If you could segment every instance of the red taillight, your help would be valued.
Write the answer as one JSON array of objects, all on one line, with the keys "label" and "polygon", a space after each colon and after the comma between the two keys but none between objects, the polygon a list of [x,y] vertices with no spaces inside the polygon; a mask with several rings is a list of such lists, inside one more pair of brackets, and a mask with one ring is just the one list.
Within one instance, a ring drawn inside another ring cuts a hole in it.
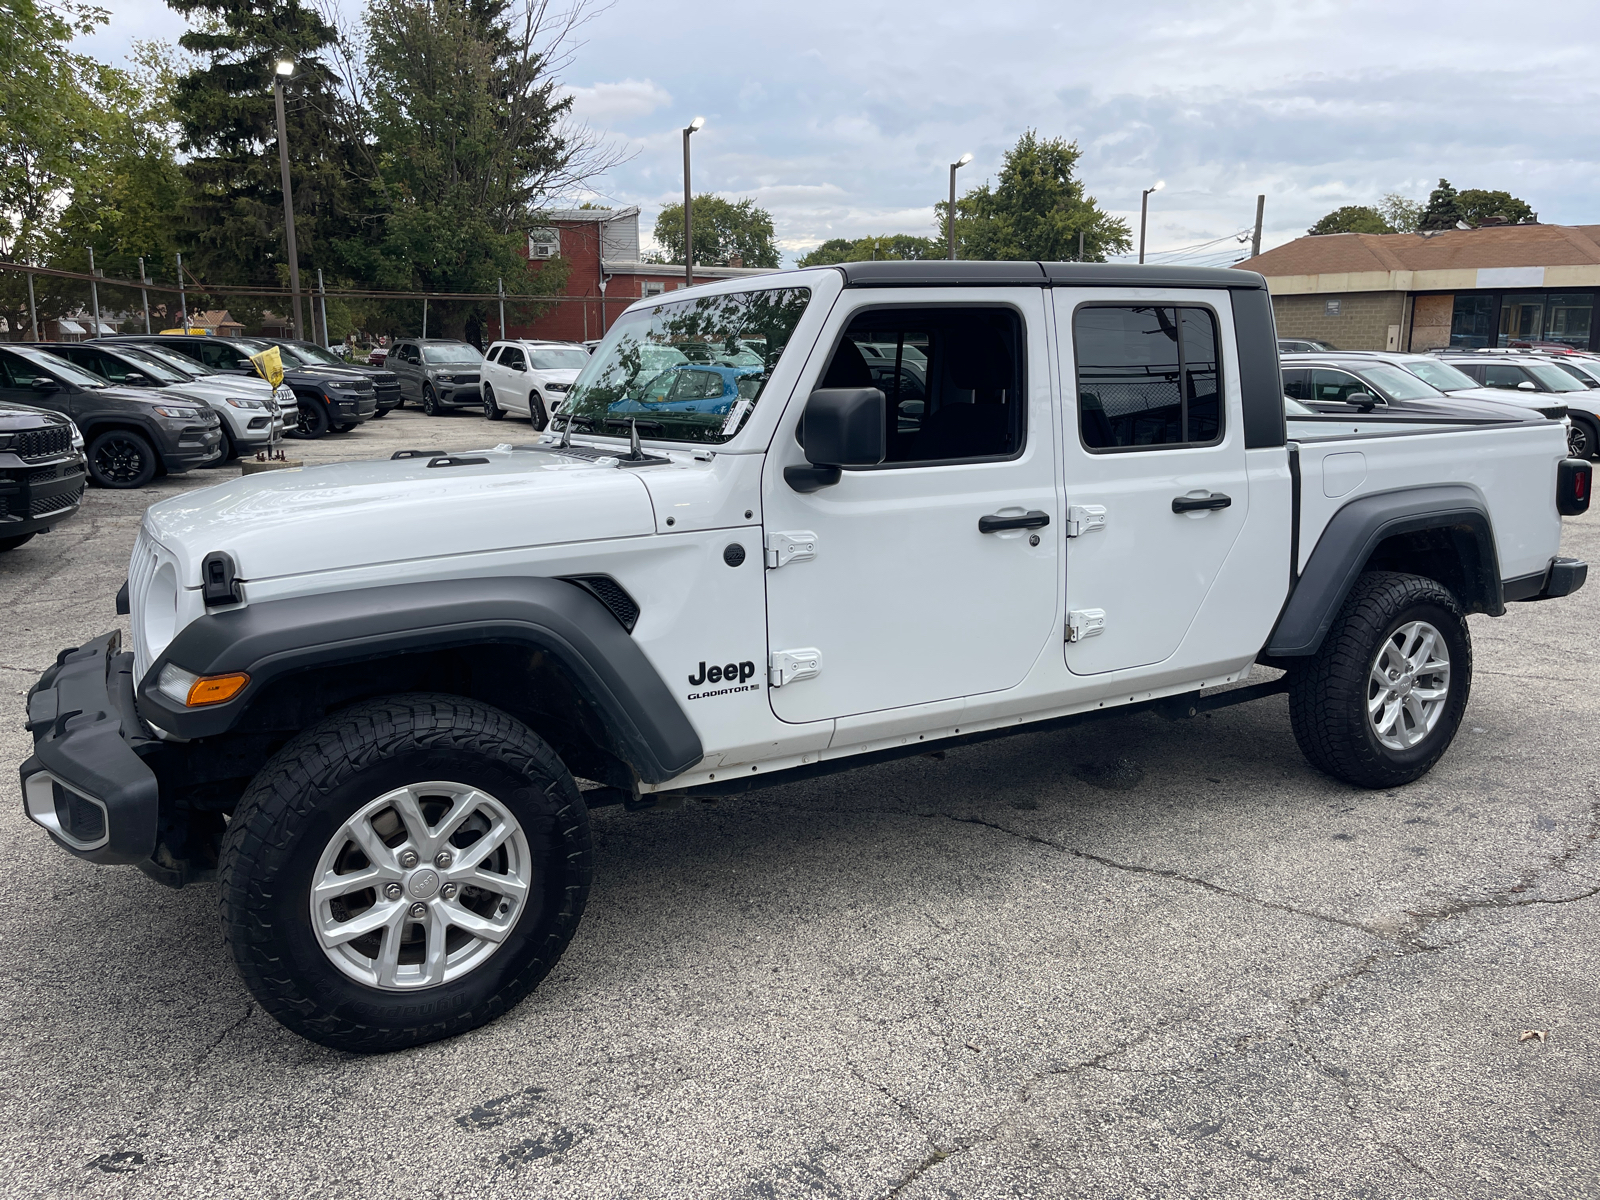
[{"label": "red taillight", "polygon": [[1588,461],[1577,458],[1567,458],[1559,463],[1557,482],[1557,509],[1563,515],[1579,515],[1585,512],[1589,505],[1592,480],[1592,467]]},{"label": "red taillight", "polygon": [[1574,483],[1574,497],[1577,499],[1583,499],[1586,493],[1587,480],[1583,474],[1580,473],[1576,475]]}]

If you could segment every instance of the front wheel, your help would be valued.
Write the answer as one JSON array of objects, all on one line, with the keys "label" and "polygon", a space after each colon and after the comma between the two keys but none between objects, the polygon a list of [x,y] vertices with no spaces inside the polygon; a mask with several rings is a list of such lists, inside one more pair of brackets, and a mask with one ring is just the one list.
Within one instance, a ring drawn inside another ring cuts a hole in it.
[{"label": "front wheel", "polygon": [[537,392],[530,392],[529,399],[529,420],[534,430],[542,432],[548,425],[549,419],[543,397]]},{"label": "front wheel", "polygon": [[422,408],[425,415],[432,416],[438,415],[441,410],[435,392],[430,385],[425,385],[422,394]]},{"label": "front wheel", "polygon": [[111,430],[96,436],[87,447],[88,471],[92,480],[99,486],[115,489],[131,489],[143,486],[155,477],[157,462],[154,451],[147,440],[139,434],[124,430]]},{"label": "front wheel", "polygon": [[1471,685],[1472,651],[1465,615],[1449,590],[1429,578],[1390,572],[1370,572],[1360,576],[1316,655],[1294,671],[1290,686],[1290,712],[1294,735],[1306,759],[1322,771],[1361,788],[1388,788],[1411,782],[1428,772],[1451,744],[1464,714]]},{"label": "front wheel", "polygon": [[328,432],[331,423],[324,405],[317,401],[302,401],[297,405],[297,416],[294,436],[308,440],[312,440],[322,437]]},{"label": "front wheel", "polygon": [[495,400],[493,390],[488,384],[484,384],[482,391],[483,404],[485,417],[491,421],[502,420],[506,415],[505,410],[499,407]]},{"label": "front wheel", "polygon": [[462,1033],[494,1019],[518,1003],[551,969],[577,929],[593,874],[588,813],[571,776],[549,745],[505,712],[457,696],[412,693],[359,705],[302,732],[269,761],[244,793],[229,825],[218,862],[225,935],[247,986],[265,1010],[295,1033],[349,1051],[390,1051]]}]

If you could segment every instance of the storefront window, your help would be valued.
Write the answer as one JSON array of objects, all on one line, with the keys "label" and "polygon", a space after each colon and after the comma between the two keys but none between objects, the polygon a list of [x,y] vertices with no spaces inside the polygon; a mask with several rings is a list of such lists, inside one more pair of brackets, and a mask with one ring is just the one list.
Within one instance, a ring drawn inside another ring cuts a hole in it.
[{"label": "storefront window", "polygon": [[1590,344],[1593,301],[1593,294],[1556,294],[1548,295],[1546,303],[1546,340],[1561,342],[1576,349],[1587,350]]},{"label": "storefront window", "polygon": [[1590,345],[1593,297],[1591,293],[1523,293],[1503,295],[1501,304],[1497,345],[1502,347],[1533,346],[1558,344],[1586,350]]},{"label": "storefront window", "polygon": [[1486,294],[1457,294],[1454,299],[1450,338],[1450,348],[1479,348],[1491,345],[1493,334],[1492,324],[1495,296]]}]

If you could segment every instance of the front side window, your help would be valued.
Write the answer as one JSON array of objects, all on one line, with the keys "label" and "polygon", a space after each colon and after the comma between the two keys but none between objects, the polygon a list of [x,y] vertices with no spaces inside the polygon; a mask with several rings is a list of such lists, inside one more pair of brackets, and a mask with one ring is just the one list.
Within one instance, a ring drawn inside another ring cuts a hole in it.
[{"label": "front side window", "polygon": [[55,354],[30,347],[12,347],[3,357],[9,377],[9,386],[16,388],[31,387],[35,378],[50,377],[78,388],[96,390],[107,386],[104,379]]},{"label": "front side window", "polygon": [[[583,367],[563,410],[576,429],[621,436],[635,423],[642,435],[660,440],[721,443],[733,436],[762,395],[812,297],[809,288],[784,288],[707,296],[659,303],[621,317]],[[676,380],[662,375],[686,364],[719,366],[706,372],[725,384],[713,395],[681,399],[671,398]],[[760,365],[720,368],[721,358],[752,350]],[[727,387],[724,376],[734,377],[734,387]]]},{"label": "front side window", "polygon": [[1371,387],[1347,372],[1322,368],[1311,370],[1312,399],[1317,404],[1339,404],[1350,403],[1350,397],[1359,394],[1372,395]]},{"label": "front side window", "polygon": [[503,348],[498,361],[502,367],[513,370],[525,367],[526,359],[524,352],[520,347],[508,346]]},{"label": "front side window", "polygon": [[1520,366],[1511,364],[1496,363],[1487,365],[1484,369],[1484,386],[1496,388],[1516,389],[1525,383],[1530,382]]},{"label": "front side window", "polygon": [[1215,317],[1209,309],[1169,306],[1084,305],[1073,314],[1080,432],[1086,448],[1100,450],[1212,444],[1220,440],[1223,432],[1219,345]]}]

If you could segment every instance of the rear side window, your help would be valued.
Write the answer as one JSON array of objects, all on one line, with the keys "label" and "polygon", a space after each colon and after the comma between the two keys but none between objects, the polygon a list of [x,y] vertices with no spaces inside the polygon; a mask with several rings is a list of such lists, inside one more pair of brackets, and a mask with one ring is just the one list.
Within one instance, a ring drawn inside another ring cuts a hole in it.
[{"label": "rear side window", "polygon": [[1213,444],[1222,438],[1223,422],[1219,343],[1215,316],[1209,309],[1177,306],[1084,305],[1074,313],[1074,337],[1081,440],[1093,451]]},{"label": "rear side window", "polygon": [[1019,314],[1008,308],[873,309],[855,316],[833,355],[818,388],[878,388],[886,396],[886,465],[1013,457],[1024,445],[1023,327]]}]

